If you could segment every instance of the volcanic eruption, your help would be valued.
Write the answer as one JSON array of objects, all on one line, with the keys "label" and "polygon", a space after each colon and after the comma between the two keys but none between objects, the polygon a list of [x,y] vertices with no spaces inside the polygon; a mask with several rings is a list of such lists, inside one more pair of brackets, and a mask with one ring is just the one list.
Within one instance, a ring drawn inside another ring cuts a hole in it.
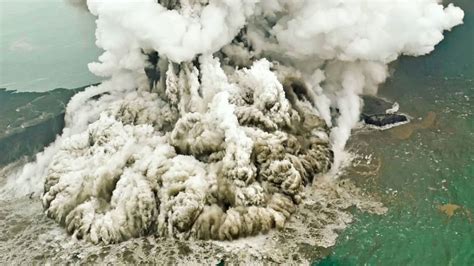
[{"label": "volcanic eruption", "polygon": [[98,61],[89,65],[91,72],[108,79],[76,95],[67,106],[65,131],[34,163],[26,166],[20,179],[45,180],[42,201],[46,213],[78,238],[109,243],[146,235],[180,238],[230,240],[266,232],[274,228],[282,228],[305,197],[304,188],[320,176],[337,173],[347,156],[343,151],[352,129],[359,120],[362,94],[376,94],[377,88],[388,77],[388,64],[402,55],[418,56],[428,54],[443,38],[442,32],[462,23],[463,11],[451,4],[444,8],[437,0],[400,0],[382,1],[360,0],[159,0],[113,1],[87,0],[87,7],[97,18],[97,45],[105,50]]}]

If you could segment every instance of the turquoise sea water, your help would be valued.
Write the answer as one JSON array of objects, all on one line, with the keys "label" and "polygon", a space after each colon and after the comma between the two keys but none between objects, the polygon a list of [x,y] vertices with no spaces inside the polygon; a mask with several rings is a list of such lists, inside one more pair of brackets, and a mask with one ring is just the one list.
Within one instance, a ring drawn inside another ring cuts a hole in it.
[{"label": "turquoise sea water", "polygon": [[356,215],[357,221],[340,236],[336,246],[327,258],[315,262],[316,265],[474,265],[474,70],[474,0],[454,1],[466,11],[465,24],[453,30],[430,56],[415,58],[403,58],[393,66],[394,72],[390,80],[379,90],[381,95],[400,102],[401,110],[415,117],[413,124],[419,124],[418,119],[428,116],[423,127],[408,126],[377,133],[358,133],[353,140],[353,146],[373,155],[380,168],[376,175],[369,178],[359,177],[357,181],[369,191],[377,193],[389,209],[387,216],[377,216],[362,214]]}]

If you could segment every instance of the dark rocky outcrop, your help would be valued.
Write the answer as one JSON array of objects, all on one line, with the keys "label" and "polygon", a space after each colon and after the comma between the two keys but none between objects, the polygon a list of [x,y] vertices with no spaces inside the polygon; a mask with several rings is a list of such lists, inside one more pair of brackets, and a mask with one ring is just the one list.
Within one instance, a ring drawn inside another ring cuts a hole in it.
[{"label": "dark rocky outcrop", "polygon": [[373,96],[363,96],[364,105],[363,109],[361,113],[361,120],[365,122],[366,124],[374,126],[381,127],[387,126],[409,121],[408,117],[405,115],[397,112],[391,113],[386,113],[386,109],[387,110],[393,107],[393,103],[381,98]]},{"label": "dark rocky outcrop", "polygon": [[405,115],[399,114],[387,114],[371,115],[367,115],[361,114],[363,121],[367,124],[376,126],[381,127],[408,121],[408,119]]}]

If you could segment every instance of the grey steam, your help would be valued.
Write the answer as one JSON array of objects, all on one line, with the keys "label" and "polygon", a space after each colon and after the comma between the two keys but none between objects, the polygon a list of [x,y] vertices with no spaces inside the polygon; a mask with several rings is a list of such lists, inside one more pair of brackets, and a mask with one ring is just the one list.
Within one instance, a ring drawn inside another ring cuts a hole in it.
[{"label": "grey steam", "polygon": [[20,180],[43,184],[42,201],[46,213],[78,238],[109,243],[146,235],[191,239],[231,240],[282,228],[305,197],[304,188],[321,176],[334,176],[348,158],[344,148],[353,128],[359,120],[362,94],[376,94],[378,85],[386,81],[388,64],[402,55],[418,56],[430,53],[443,38],[443,31],[462,23],[463,11],[451,4],[445,7],[436,0],[126,0],[107,1],[87,0],[87,8],[97,17],[96,44],[105,51],[96,62],[89,65],[90,71],[108,80],[76,95],[68,106],[64,134],[33,163],[24,168]]}]

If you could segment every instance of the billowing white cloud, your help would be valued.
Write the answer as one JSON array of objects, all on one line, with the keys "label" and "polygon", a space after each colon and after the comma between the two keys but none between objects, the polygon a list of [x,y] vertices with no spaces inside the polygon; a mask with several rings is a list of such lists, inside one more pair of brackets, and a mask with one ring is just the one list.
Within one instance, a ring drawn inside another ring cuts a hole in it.
[{"label": "billowing white cloud", "polygon": [[114,242],[142,235],[155,234],[180,238],[229,239],[252,235],[282,227],[304,198],[303,187],[312,182],[314,177],[339,168],[344,158],[344,148],[352,129],[359,120],[362,94],[376,94],[378,85],[387,79],[387,65],[401,55],[423,55],[429,53],[443,38],[442,32],[462,23],[463,11],[452,5],[444,7],[435,0],[321,0],[317,1],[257,0],[159,0],[113,1],[87,0],[88,8],[97,18],[97,45],[105,50],[99,61],[88,65],[91,71],[110,80],[76,95],[68,106],[66,120],[67,126],[62,136],[38,158],[38,163],[26,167],[16,182],[33,179],[32,171],[45,178],[43,201],[47,214],[76,235],[92,241]]}]

